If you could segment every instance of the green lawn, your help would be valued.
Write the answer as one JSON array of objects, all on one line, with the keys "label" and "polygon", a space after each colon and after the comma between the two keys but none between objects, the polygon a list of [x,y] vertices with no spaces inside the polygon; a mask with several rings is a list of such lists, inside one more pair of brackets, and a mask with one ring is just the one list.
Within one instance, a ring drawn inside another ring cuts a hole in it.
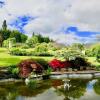
[{"label": "green lawn", "polygon": [[[30,58],[37,59],[44,59],[45,61],[49,61],[54,58],[52,57],[45,57],[31,56],[14,56],[10,55],[8,49],[4,48],[0,48],[0,67],[6,67],[6,66],[18,64],[21,60]],[[92,63],[92,64],[96,66],[100,66],[100,63],[97,62],[95,57],[87,57],[88,61]]]},{"label": "green lawn", "polygon": [[6,66],[18,64],[21,60],[30,58],[37,59],[43,59],[47,61],[51,60],[53,58],[51,57],[45,57],[31,56],[14,56],[10,55],[8,50],[4,48],[0,48],[0,67],[6,67]]}]

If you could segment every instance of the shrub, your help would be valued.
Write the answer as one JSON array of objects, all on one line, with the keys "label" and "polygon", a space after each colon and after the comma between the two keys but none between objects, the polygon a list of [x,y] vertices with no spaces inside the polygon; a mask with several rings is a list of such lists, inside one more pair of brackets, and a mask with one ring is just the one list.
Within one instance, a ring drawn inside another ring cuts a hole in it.
[{"label": "shrub", "polygon": [[71,60],[76,58],[77,57],[84,57],[84,56],[81,52],[74,50],[64,50],[66,51],[58,52],[54,55],[59,58],[60,57],[61,57],[67,60]]},{"label": "shrub", "polygon": [[76,59],[69,61],[72,63],[72,67],[75,68],[80,69],[81,66],[85,68],[83,69],[86,69],[86,67],[90,67],[91,66],[89,62],[87,62],[85,58],[79,57],[74,58]]},{"label": "shrub", "polygon": [[3,41],[3,46],[6,47],[10,47],[8,46],[14,47],[14,46],[16,42],[15,38],[8,38],[8,39]]},{"label": "shrub", "polygon": [[32,59],[37,62],[41,65],[42,65],[44,70],[47,70],[48,68],[48,61],[45,60],[41,58],[36,58],[38,59]]},{"label": "shrub", "polygon": [[29,76],[32,71],[33,71],[37,74],[38,73],[42,73],[43,69],[43,68],[40,64],[35,61],[31,59],[26,59],[28,60],[24,60],[22,61],[18,64],[20,77],[25,78]]},{"label": "shrub", "polygon": [[60,60],[54,59],[50,62],[49,61],[49,66],[54,70],[56,70],[60,68],[61,62]]},{"label": "shrub", "polygon": [[100,61],[100,50],[99,50],[96,56],[96,59],[99,63]]},{"label": "shrub", "polygon": [[27,55],[27,53],[25,49],[13,48],[11,49],[10,50],[10,54],[14,55],[23,56]]},{"label": "shrub", "polygon": [[92,51],[93,50],[86,50],[85,53],[85,55],[89,57],[93,57],[94,55]]},{"label": "shrub", "polygon": [[15,65],[10,66],[8,68],[8,72],[12,74],[14,76],[12,77],[18,78],[19,70],[19,68]]},{"label": "shrub", "polygon": [[60,69],[59,70],[62,68],[66,68],[71,67],[71,65],[70,61],[62,61],[55,59],[53,59],[50,63],[49,61],[49,66],[54,70]]},{"label": "shrub", "polygon": [[10,54],[20,56],[54,56],[48,52],[42,51],[44,52],[39,52],[34,50],[34,49],[30,51],[31,50],[25,49],[17,48],[14,48],[10,49]]}]

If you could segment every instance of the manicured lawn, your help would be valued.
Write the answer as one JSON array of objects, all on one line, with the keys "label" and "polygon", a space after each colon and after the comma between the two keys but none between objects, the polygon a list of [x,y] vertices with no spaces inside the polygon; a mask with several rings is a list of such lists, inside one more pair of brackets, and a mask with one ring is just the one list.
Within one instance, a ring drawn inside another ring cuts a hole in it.
[{"label": "manicured lawn", "polygon": [[2,48],[0,48],[0,67],[6,67],[6,66],[18,64],[21,60],[30,58],[37,59],[43,59],[47,61],[51,60],[53,58],[51,57],[45,57],[31,56],[14,56],[10,55],[8,49]]},{"label": "manicured lawn", "polygon": [[[38,56],[40,57],[36,56],[14,56],[9,54],[9,50],[5,48],[0,48],[0,67],[6,67],[6,66],[18,64],[21,60],[30,58],[37,59],[44,59],[45,61],[49,61],[54,58],[52,57],[42,57]],[[88,61],[92,63],[92,64],[96,66],[100,66],[100,63],[97,62],[95,57],[87,57]]]}]

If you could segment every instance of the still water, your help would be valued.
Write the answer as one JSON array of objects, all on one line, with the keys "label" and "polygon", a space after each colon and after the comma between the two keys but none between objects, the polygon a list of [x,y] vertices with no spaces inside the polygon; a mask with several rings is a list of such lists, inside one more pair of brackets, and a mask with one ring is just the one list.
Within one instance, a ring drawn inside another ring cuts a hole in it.
[{"label": "still water", "polygon": [[70,86],[69,88],[65,87],[67,88],[64,87],[65,84],[63,80],[47,80],[43,81],[40,83],[34,88],[30,87],[31,86],[26,86],[24,82],[8,83],[6,83],[0,84],[0,100],[100,100],[100,79],[70,79],[69,83],[67,83],[71,85]]}]

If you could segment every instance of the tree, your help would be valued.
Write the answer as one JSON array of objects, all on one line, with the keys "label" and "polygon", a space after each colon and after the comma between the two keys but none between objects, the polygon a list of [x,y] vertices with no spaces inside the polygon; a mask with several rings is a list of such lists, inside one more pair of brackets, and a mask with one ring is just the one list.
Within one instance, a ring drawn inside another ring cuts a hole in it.
[{"label": "tree", "polygon": [[24,43],[25,43],[28,37],[29,36],[24,35],[26,34],[21,34],[21,42]]},{"label": "tree", "polygon": [[37,36],[33,36],[32,38],[29,38],[26,42],[29,47],[34,47],[35,45],[35,44],[39,43],[38,38]]},{"label": "tree", "polygon": [[21,34],[19,31],[15,30],[11,32],[10,37],[11,38],[15,37],[17,43],[18,41],[18,43],[22,42],[21,37],[22,32]]},{"label": "tree", "polygon": [[5,19],[3,22],[2,28],[3,30],[7,30],[7,24]]},{"label": "tree", "polygon": [[2,36],[3,40],[5,40],[9,38],[11,33],[11,31],[9,30],[5,30],[1,29],[0,32],[1,34],[2,32]]},{"label": "tree", "polygon": [[50,41],[49,37],[44,37],[44,42],[49,43]]},{"label": "tree", "polygon": [[3,39],[1,32],[0,35],[0,47],[2,47]]},{"label": "tree", "polygon": [[84,49],[84,45],[79,43],[75,43],[70,47],[73,49],[81,51]]}]

